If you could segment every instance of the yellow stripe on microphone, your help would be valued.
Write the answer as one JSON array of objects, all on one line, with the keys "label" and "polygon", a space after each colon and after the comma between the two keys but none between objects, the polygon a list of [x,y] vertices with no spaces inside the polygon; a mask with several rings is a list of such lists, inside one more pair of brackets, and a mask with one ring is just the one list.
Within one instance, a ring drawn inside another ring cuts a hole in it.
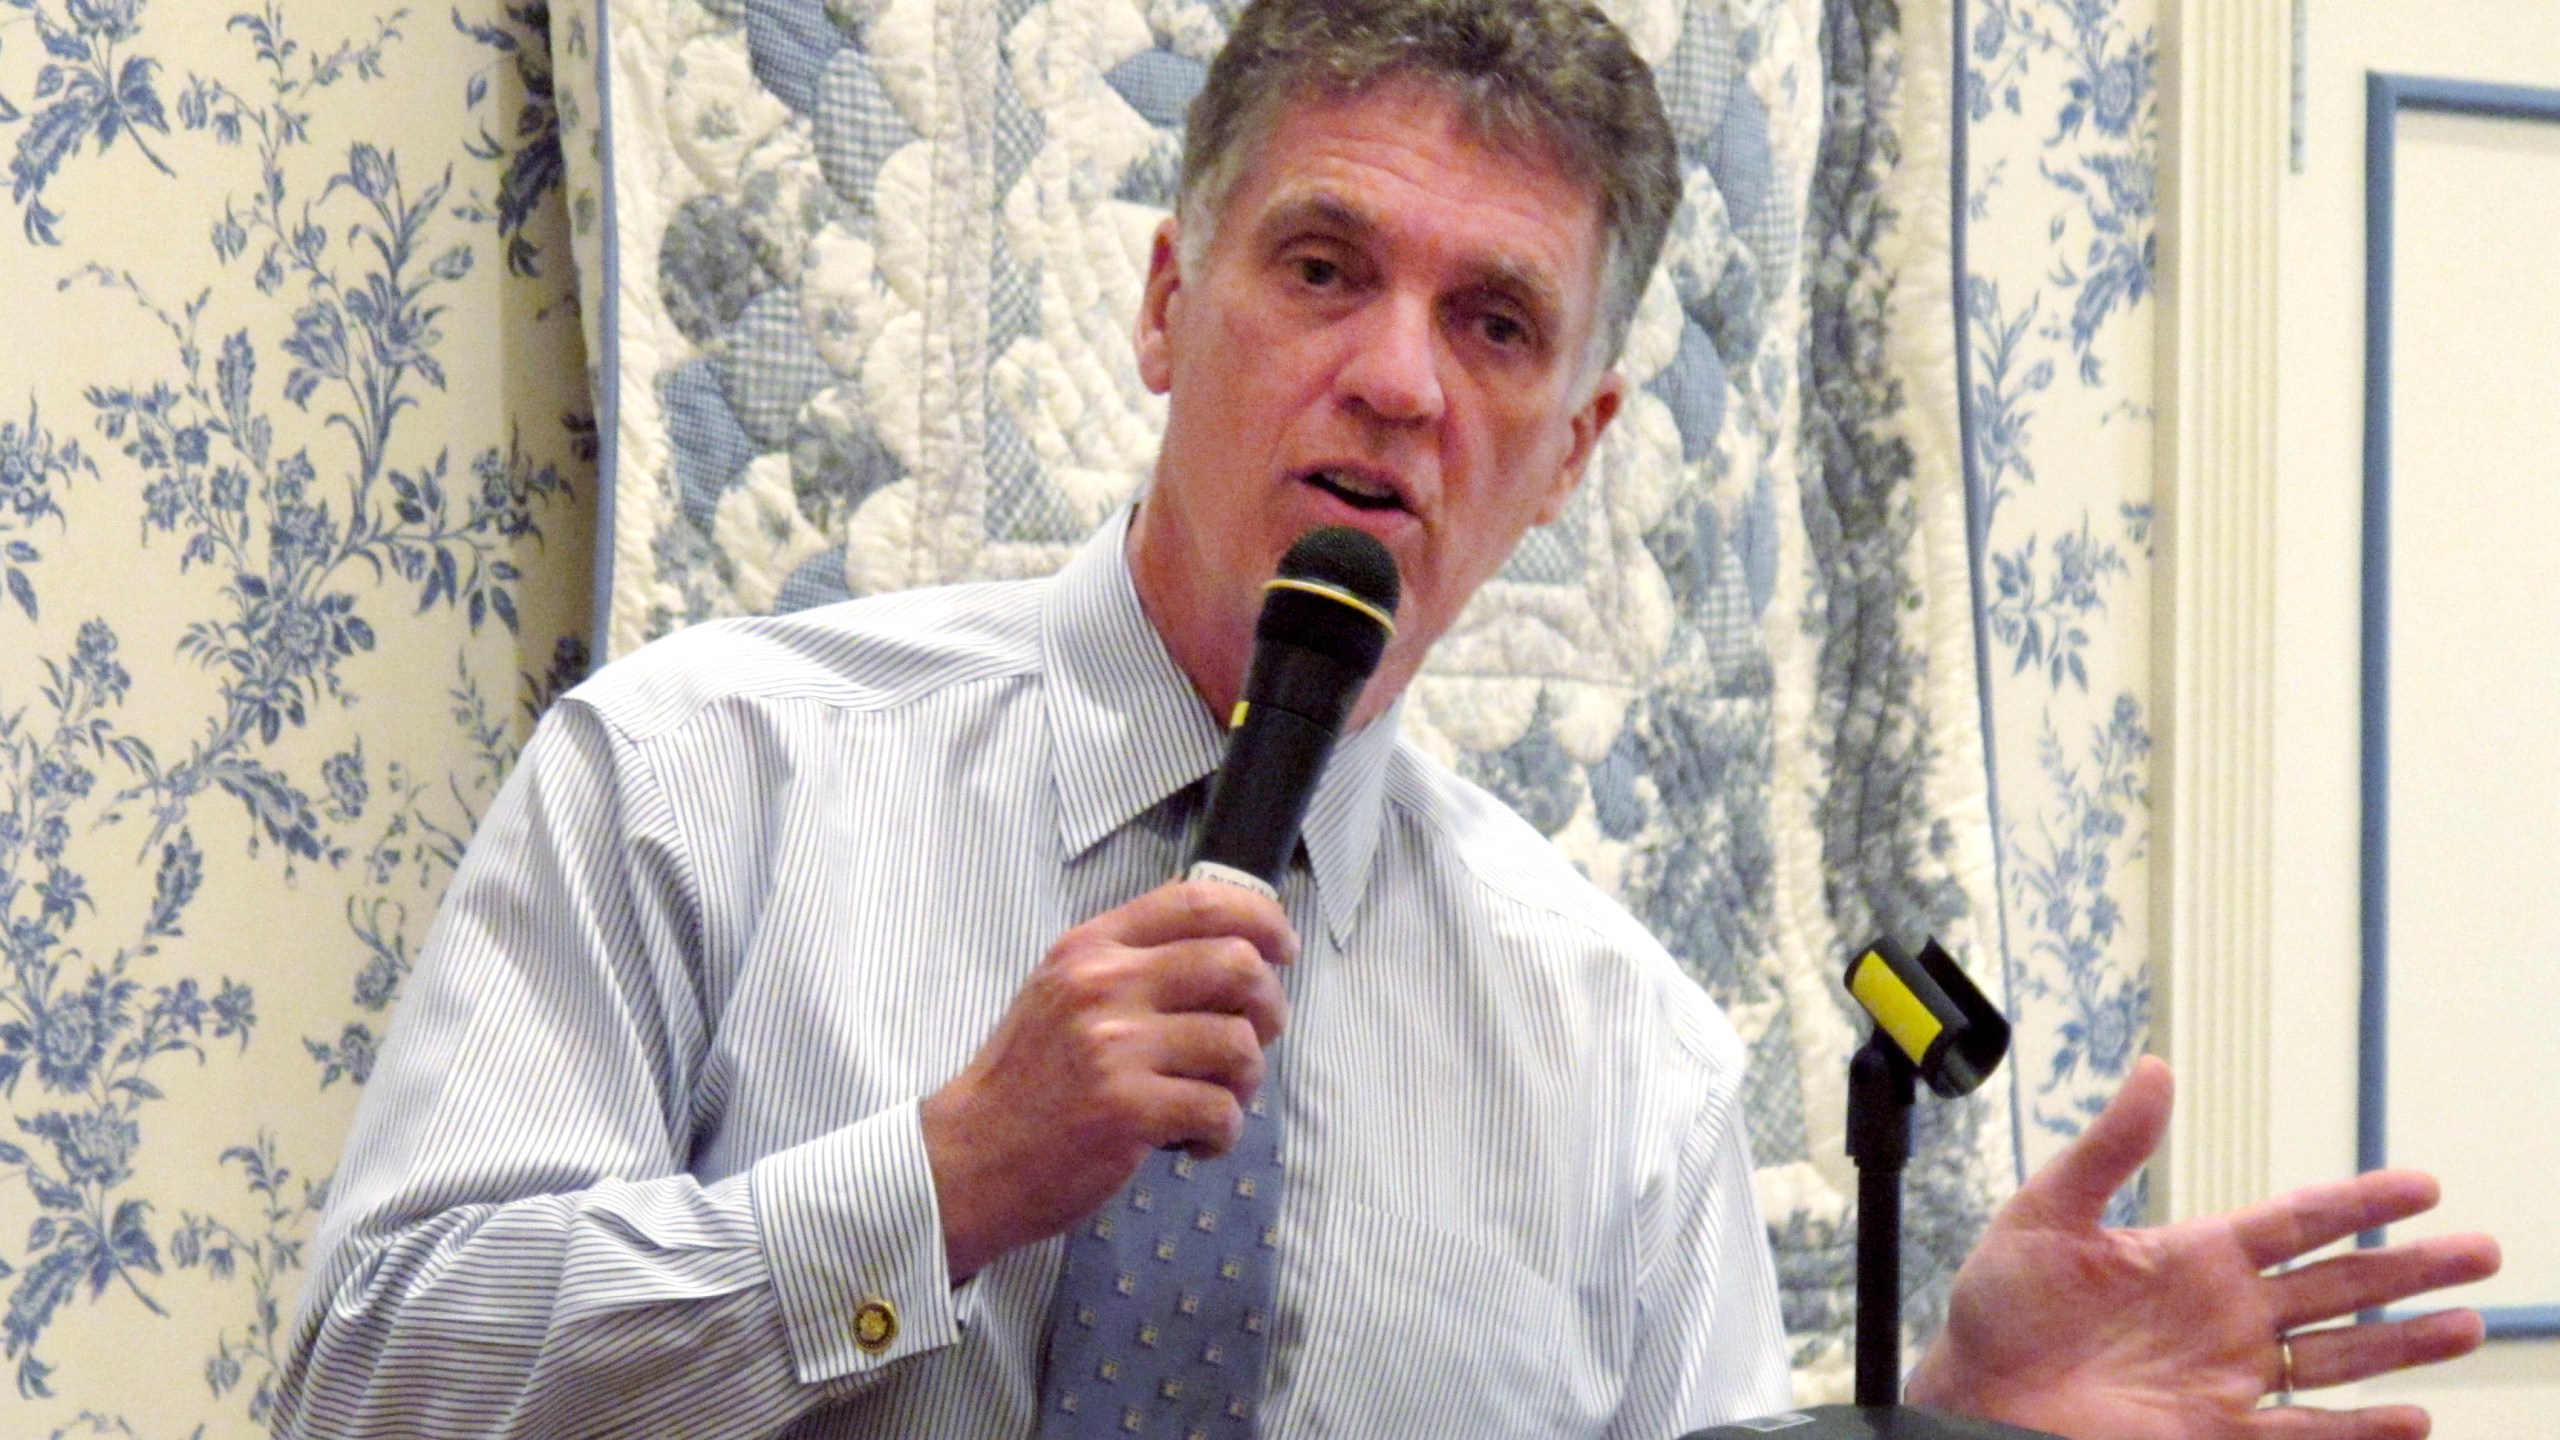
[{"label": "yellow stripe on microphone", "polygon": [[1872,949],[1862,956],[1848,983],[1848,988],[1914,1063],[1922,1062],[1945,1028],[1935,1013],[1899,979],[1881,955]]},{"label": "yellow stripe on microphone", "polygon": [[1244,725],[1250,709],[1250,702],[1239,698],[1231,711],[1230,729],[1239,729]]},{"label": "yellow stripe on microphone", "polygon": [[1392,615],[1359,595],[1346,589],[1321,582],[1283,576],[1267,582],[1265,590],[1290,589],[1304,592],[1341,603],[1372,619],[1391,636],[1396,632]]}]

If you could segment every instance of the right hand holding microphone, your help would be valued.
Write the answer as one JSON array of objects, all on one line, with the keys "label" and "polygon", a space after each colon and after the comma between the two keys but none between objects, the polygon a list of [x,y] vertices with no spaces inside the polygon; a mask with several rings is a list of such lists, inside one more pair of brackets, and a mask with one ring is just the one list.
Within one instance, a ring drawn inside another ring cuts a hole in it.
[{"label": "right hand holding microphone", "polygon": [[1323,527],[1300,536],[1281,560],[1256,623],[1254,655],[1190,871],[1215,878],[1173,882],[1071,930],[1054,945],[969,1066],[922,1105],[921,1124],[941,1210],[949,1272],[956,1282],[1015,1247],[1058,1233],[1098,1208],[1130,1180],[1152,1150],[1175,1145],[1212,1157],[1233,1147],[1264,1073],[1263,1052],[1285,1025],[1286,1004],[1273,967],[1295,960],[1299,942],[1271,889],[1286,866],[1320,770],[1391,637],[1400,586],[1395,561],[1380,541],[1356,530]]},{"label": "right hand holding microphone", "polygon": [[1277,902],[1238,886],[1177,880],[1061,935],[967,1068],[921,1105],[922,1134],[934,1172],[951,1278],[957,1283],[1007,1251],[1061,1232],[1123,1187],[1152,1149],[1176,1144],[1210,1156],[1232,1147],[1264,1072],[1264,1051],[1286,1024],[1287,1006],[1274,967],[1296,959],[1298,938]]}]

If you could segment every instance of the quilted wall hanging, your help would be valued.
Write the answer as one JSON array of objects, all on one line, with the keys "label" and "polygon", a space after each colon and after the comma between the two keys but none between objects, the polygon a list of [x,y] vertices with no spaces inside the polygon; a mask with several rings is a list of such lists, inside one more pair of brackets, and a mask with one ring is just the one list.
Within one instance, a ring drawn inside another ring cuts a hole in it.
[{"label": "quilted wall hanging", "polygon": [[[1845,1394],[1854,1181],[1840,1155],[1843,1069],[1860,1033],[1836,987],[1837,956],[1879,928],[1931,928],[2000,982],[1956,389],[1949,172],[1953,40],[1944,8],[1832,0],[1652,0],[1609,7],[1660,77],[1687,179],[1686,197],[1620,363],[1631,397],[1566,516],[1530,536],[1437,649],[1404,714],[1408,733],[1516,808],[1634,911],[1728,1010],[1754,1051],[1751,1129],[1805,1399]],[[1176,192],[1181,120],[1235,7],[1139,0],[614,0],[555,18],[569,191],[611,493],[598,619],[613,655],[684,624],[914,586],[1048,571],[1143,483],[1163,417],[1128,350],[1150,235]],[[1930,1107],[1912,1178],[1912,1322],[1932,1328],[1951,1270],[2016,1172],[2009,1106]]]}]

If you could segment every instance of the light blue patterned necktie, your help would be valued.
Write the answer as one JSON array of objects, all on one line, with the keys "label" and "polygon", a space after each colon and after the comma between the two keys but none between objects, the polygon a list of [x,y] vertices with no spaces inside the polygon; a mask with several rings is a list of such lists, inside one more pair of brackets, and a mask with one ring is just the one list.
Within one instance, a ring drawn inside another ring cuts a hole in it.
[{"label": "light blue patterned necktie", "polygon": [[1124,1191],[1067,1236],[1064,1267],[1050,1319],[1038,1440],[1090,1440],[1134,1436],[1182,1440],[1252,1440],[1270,1324],[1280,1182],[1280,1124],[1265,1100],[1269,1087],[1247,1109],[1241,1139],[1225,1156],[1202,1160],[1172,1149],[1154,1152]]}]

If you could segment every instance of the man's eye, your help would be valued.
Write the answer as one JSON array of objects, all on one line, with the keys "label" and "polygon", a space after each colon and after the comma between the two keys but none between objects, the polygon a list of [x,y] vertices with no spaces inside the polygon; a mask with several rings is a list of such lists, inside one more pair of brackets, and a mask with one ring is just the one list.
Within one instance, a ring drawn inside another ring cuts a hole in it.
[{"label": "man's eye", "polygon": [[1300,282],[1311,287],[1324,288],[1337,283],[1341,276],[1341,269],[1334,261],[1320,257],[1308,256],[1297,259],[1294,263]]},{"label": "man's eye", "polygon": [[1490,312],[1483,315],[1478,322],[1480,332],[1484,339],[1500,348],[1512,348],[1527,345],[1531,334],[1524,324],[1510,315],[1498,312]]}]

